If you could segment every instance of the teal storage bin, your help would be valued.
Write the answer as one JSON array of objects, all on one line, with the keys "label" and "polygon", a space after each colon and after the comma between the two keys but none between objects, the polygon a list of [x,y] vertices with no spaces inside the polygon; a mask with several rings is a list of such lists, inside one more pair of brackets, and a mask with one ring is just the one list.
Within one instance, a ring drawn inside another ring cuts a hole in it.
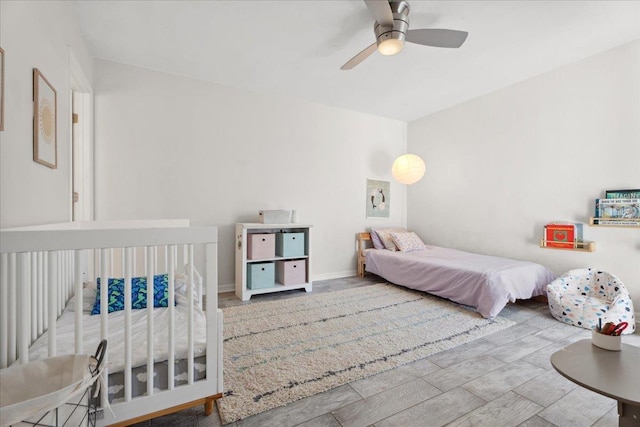
[{"label": "teal storage bin", "polygon": [[247,285],[248,289],[261,289],[275,287],[275,264],[272,262],[265,262],[263,263],[252,263],[247,265]]},{"label": "teal storage bin", "polygon": [[305,256],[305,233],[300,233],[293,232],[289,233],[276,233],[276,255],[283,257],[296,257]]}]

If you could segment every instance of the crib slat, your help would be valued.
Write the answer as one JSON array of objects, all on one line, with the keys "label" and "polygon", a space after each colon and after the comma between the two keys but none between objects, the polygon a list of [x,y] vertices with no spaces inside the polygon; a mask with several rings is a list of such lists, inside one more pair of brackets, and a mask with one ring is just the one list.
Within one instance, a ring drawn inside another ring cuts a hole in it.
[{"label": "crib slat", "polygon": [[39,336],[44,332],[45,328],[45,320],[44,320],[46,316],[44,280],[44,256],[41,251],[37,253],[37,278],[38,294],[37,304],[38,326],[37,324],[38,336]]},{"label": "crib slat", "polygon": [[16,360],[17,352],[17,333],[16,288],[16,253],[9,254],[9,269],[8,271],[9,275],[8,298],[8,323],[9,327],[8,340],[8,363],[9,365]]},{"label": "crib slat", "polygon": [[148,246],[146,253],[146,259],[147,295],[147,374],[147,395],[152,396],[154,391],[153,390],[154,379],[153,372],[154,367],[153,348],[153,336],[154,324],[153,319],[154,283],[154,247]]},{"label": "crib slat", "polygon": [[29,284],[31,279],[30,276],[31,271],[29,267],[30,253],[19,253],[17,256],[17,275],[16,273],[17,282],[24,285],[17,286],[17,305],[20,309],[18,319],[18,358],[22,364],[28,363],[29,359],[28,351],[30,342],[30,293],[31,287],[25,284]]},{"label": "crib slat", "polygon": [[9,255],[2,252],[0,260],[0,369],[8,366],[9,331],[9,318],[8,307],[9,303],[8,298],[9,276],[8,267],[9,269]]},{"label": "crib slat", "polygon": [[37,297],[38,293],[37,284],[37,254],[33,251],[30,255],[29,265],[30,273],[30,279],[29,284],[31,292],[31,296],[29,300],[30,304],[30,342],[33,342],[37,337]]},{"label": "crib slat", "polygon": [[[108,325],[107,321],[108,317],[108,289],[109,265],[109,249],[99,249],[100,267],[100,277],[101,281],[100,286],[100,310],[101,336],[101,340],[108,339]],[[105,368],[103,371],[103,383],[108,385],[108,350],[103,358],[103,365]],[[108,393],[101,393],[102,397],[102,406],[106,408],[108,400]]]},{"label": "crib slat", "polygon": [[58,290],[58,251],[48,251],[47,261],[48,271],[47,275],[48,283],[47,287],[49,292],[48,299],[48,353],[49,357],[57,356],[57,350],[56,346],[57,338],[56,324],[57,312]]},{"label": "crib slat", "polygon": [[74,267],[74,291],[76,299],[75,302],[75,352],[82,354],[84,353],[83,344],[83,323],[82,319],[83,313],[83,299],[82,266],[82,251],[76,250],[74,253],[75,262]]},{"label": "crib slat", "polygon": [[124,360],[125,366],[124,375],[125,397],[125,401],[130,401],[132,397],[131,383],[132,379],[132,353],[131,322],[131,299],[133,256],[133,248],[125,248],[124,273],[124,279],[125,323],[125,351]]},{"label": "crib slat", "polygon": [[194,279],[193,254],[193,245],[188,245],[188,276],[187,280],[188,288],[188,354],[188,384],[193,384],[194,380],[194,320],[194,297],[193,286],[190,285]]},{"label": "crib slat", "polygon": [[174,335],[175,325],[175,274],[176,252],[176,246],[172,245],[168,248],[168,271],[169,287],[168,310],[169,316],[168,335],[169,339],[168,346],[168,386],[169,390],[173,390],[175,385],[175,339]]}]

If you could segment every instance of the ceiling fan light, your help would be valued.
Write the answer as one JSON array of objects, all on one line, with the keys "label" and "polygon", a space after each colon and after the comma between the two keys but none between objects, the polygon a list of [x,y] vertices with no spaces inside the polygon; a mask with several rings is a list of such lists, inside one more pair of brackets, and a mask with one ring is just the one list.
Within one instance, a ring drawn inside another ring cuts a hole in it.
[{"label": "ceiling fan light", "polygon": [[380,42],[378,46],[378,51],[383,55],[388,56],[397,54],[403,49],[404,41],[399,39],[390,38]]}]

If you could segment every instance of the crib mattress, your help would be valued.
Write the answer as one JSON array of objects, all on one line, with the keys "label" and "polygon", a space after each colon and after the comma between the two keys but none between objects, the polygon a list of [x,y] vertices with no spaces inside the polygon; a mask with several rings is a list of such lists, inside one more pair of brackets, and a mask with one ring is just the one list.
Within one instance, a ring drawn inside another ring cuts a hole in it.
[{"label": "crib mattress", "polygon": [[[107,367],[110,374],[124,370],[125,338],[125,311],[109,313],[108,330],[108,348]],[[132,367],[146,365],[147,357],[147,310],[131,310]],[[75,296],[68,303],[62,314],[57,320],[56,337],[58,355],[75,353]],[[186,298],[177,293],[174,309],[174,323],[175,359],[185,359],[188,353],[187,340],[188,309]],[[153,308],[154,335],[153,339],[154,361],[164,361],[168,359],[169,325],[169,308]],[[92,354],[96,349],[101,339],[100,324],[100,315],[91,315],[85,311],[82,316],[83,322],[83,340],[84,352]],[[194,321],[193,325],[194,345],[194,357],[203,356],[206,351],[206,314],[199,308],[194,306]],[[45,333],[32,344],[29,351],[30,361],[48,357],[48,333]]]}]

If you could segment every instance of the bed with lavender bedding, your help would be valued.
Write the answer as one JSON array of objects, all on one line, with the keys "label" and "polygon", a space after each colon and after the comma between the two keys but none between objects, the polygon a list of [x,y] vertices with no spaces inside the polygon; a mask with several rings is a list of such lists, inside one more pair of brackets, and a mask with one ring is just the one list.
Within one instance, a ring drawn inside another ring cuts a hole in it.
[{"label": "bed with lavender bedding", "polygon": [[429,245],[426,249],[408,252],[392,251],[384,249],[362,249],[366,270],[395,284],[422,291],[473,307],[485,318],[492,318],[499,314],[508,302],[513,302],[517,299],[526,299],[546,294],[546,285],[555,279],[555,275],[547,268],[539,264],[499,257],[483,255]]}]

